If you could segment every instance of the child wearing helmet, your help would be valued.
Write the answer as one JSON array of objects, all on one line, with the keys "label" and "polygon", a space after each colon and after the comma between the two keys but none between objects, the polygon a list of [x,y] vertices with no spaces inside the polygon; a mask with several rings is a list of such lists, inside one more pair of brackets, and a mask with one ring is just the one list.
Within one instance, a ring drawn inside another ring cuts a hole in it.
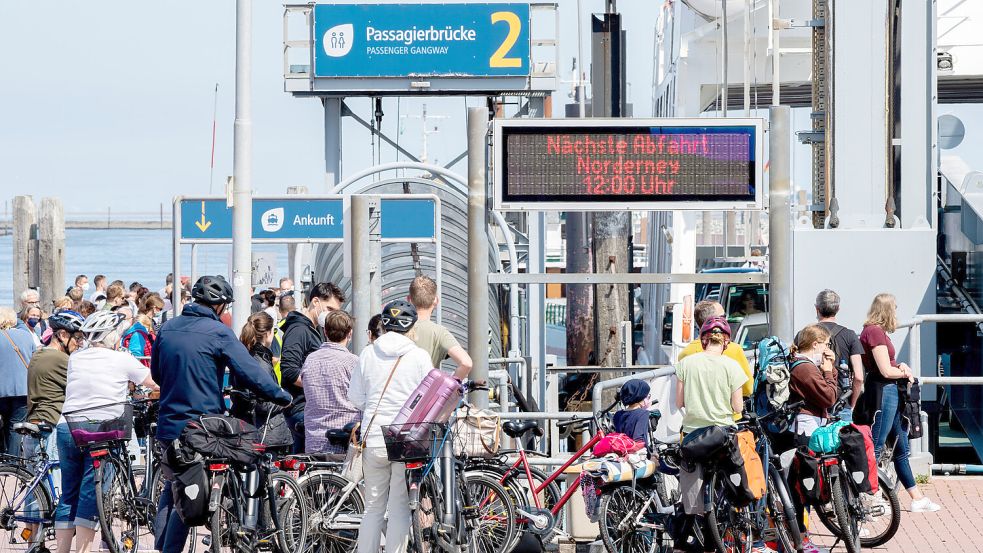
[{"label": "child wearing helmet", "polygon": [[[705,320],[699,335],[704,351],[686,357],[676,366],[677,384],[677,406],[685,411],[682,423],[683,437],[708,427],[720,426],[735,427],[735,415],[743,412],[743,400],[741,390],[748,377],[737,362],[724,355],[731,336],[731,328],[724,317],[713,317]],[[697,461],[681,462],[679,478],[683,508],[691,523],[704,514],[705,509],[703,489],[704,485],[702,465]],[[677,549],[684,549],[697,544],[677,544]]]}]

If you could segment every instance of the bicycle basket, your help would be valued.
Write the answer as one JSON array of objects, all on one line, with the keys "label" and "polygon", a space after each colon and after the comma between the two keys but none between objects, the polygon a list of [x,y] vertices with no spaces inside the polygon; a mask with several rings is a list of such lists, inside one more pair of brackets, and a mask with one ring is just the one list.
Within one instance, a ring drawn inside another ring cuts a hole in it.
[{"label": "bicycle basket", "polygon": [[382,431],[386,446],[389,460],[393,462],[424,461],[436,457],[439,453],[446,431],[445,425],[440,423],[412,423],[382,426]]},{"label": "bicycle basket", "polygon": [[[79,410],[63,414],[75,443],[79,447],[85,447],[93,443],[128,440],[131,436],[133,431],[133,406],[129,403],[117,403]],[[110,410],[122,412],[116,418],[105,418],[105,413]]]}]

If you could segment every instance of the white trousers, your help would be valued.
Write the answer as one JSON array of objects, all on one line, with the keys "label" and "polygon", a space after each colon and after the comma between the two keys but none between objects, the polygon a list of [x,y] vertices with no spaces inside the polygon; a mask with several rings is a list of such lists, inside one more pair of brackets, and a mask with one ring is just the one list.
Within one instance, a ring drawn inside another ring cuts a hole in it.
[{"label": "white trousers", "polygon": [[[385,447],[366,447],[363,454],[365,508],[358,538],[358,553],[379,553],[382,534],[385,529],[386,540],[385,553],[404,553],[411,523],[404,464],[389,462]],[[388,507],[388,526],[385,520]]]}]

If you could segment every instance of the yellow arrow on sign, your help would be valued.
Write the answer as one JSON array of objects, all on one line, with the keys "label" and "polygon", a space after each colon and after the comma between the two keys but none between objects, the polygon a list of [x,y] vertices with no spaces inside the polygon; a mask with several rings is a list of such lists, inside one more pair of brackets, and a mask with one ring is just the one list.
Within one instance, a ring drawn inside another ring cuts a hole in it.
[{"label": "yellow arrow on sign", "polygon": [[206,220],[205,213],[205,203],[203,200],[201,203],[201,217],[200,221],[196,221],[195,224],[203,234],[210,227],[212,223]]}]

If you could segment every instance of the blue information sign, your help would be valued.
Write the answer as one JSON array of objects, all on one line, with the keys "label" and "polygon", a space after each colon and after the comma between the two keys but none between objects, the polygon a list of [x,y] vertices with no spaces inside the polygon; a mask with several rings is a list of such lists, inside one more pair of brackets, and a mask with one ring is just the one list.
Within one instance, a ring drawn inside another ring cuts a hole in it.
[{"label": "blue information sign", "polygon": [[529,4],[453,4],[317,4],[314,8],[314,75],[320,77],[499,76],[527,76],[530,72]]},{"label": "blue information sign", "polygon": [[[342,241],[344,237],[343,226],[344,207],[342,197],[325,199],[253,199],[252,239],[272,242],[298,240],[327,241]],[[431,198],[383,198],[382,203],[382,240],[414,239],[431,240],[435,235],[435,200]],[[180,200],[181,239],[186,241],[205,240],[232,240],[232,209],[227,208],[224,200],[214,199]]]}]

